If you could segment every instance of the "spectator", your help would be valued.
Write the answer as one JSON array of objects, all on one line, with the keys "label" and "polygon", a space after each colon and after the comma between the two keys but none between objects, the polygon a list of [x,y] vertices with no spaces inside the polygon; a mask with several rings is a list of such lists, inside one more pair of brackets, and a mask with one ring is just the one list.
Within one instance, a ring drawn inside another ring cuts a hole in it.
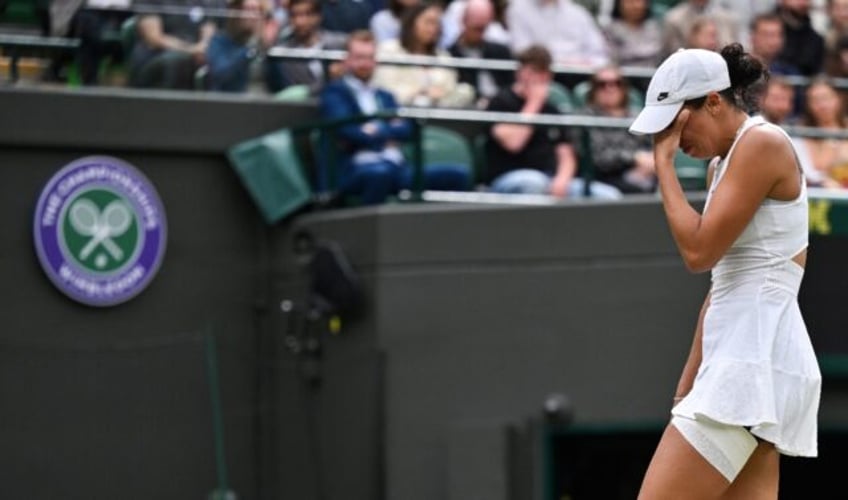
[{"label": "spectator", "polygon": [[686,48],[695,49],[701,49],[713,51],[718,51],[719,47],[718,42],[718,27],[717,23],[712,17],[704,15],[695,19],[691,26],[687,39]]},{"label": "spectator", "polygon": [[760,99],[760,111],[763,117],[770,122],[779,125],[785,125],[790,123],[793,114],[795,99],[795,88],[785,80],[778,76],[769,79],[763,92]]},{"label": "spectator", "polygon": [[370,20],[370,30],[374,35],[378,45],[388,40],[398,39],[400,35],[401,24],[401,20],[406,12],[411,8],[421,3],[421,0],[388,0],[388,8],[376,12]]},{"label": "spectator", "polygon": [[[277,44],[283,47],[309,49],[342,50],[345,45],[346,34],[321,30],[321,8],[319,0],[289,0],[289,27],[280,34]],[[267,59],[266,66],[268,91],[275,93],[291,85],[308,85],[312,95],[316,95],[328,79],[329,66],[322,60]]]},{"label": "spectator", "polygon": [[[223,9],[226,5],[224,0],[154,0],[149,0],[148,4],[157,6],[163,14],[141,14],[137,26],[137,39],[130,56],[129,73],[129,84],[135,87],[181,89],[194,89],[196,72],[205,62],[206,49],[216,30],[216,24],[204,15],[205,9]],[[180,12],[174,14],[166,13],[168,10]]]},{"label": "spectator", "polygon": [[[512,58],[509,48],[502,44],[486,41],[484,35],[494,16],[494,9],[490,0],[469,0],[463,14],[463,29],[456,43],[449,48],[449,52],[452,56],[460,58],[477,58],[499,60],[506,60]],[[475,90],[479,107],[484,107],[499,89],[511,85],[514,72],[480,70],[470,69],[459,69],[459,81],[473,86]]]},{"label": "spectator", "polygon": [[511,35],[513,53],[519,53],[533,45],[543,45],[552,55],[554,61],[558,63],[586,66],[596,66],[608,64],[609,54],[605,39],[592,15],[582,6],[572,0],[511,0],[507,9],[507,25]]},{"label": "spectator", "polygon": [[329,31],[345,33],[350,33],[357,30],[365,30],[369,29],[369,23],[374,13],[378,11],[377,4],[379,2],[382,9],[382,2],[363,0],[325,0],[321,2],[322,6],[322,28]]},{"label": "spectator", "polygon": [[[845,169],[848,164],[848,139],[825,139],[804,137],[795,140],[798,156],[810,185],[828,188],[837,188],[848,185],[848,176]],[[838,93],[828,81],[819,79],[813,82],[807,87],[804,111],[802,117],[802,125],[827,130],[843,130],[847,127],[844,111],[844,105]]]},{"label": "spectator", "polygon": [[656,67],[660,61],[662,46],[661,28],[659,22],[651,16],[651,0],[615,0],[611,15],[611,21],[604,30],[614,59],[621,66],[632,66]]},{"label": "spectator", "polygon": [[750,53],[762,61],[767,67],[772,75],[799,75],[800,71],[793,65],[781,59],[781,55],[785,42],[783,22],[780,17],[773,13],[763,13],[755,17],[750,25],[751,37],[751,48]]},{"label": "spectator", "polygon": [[824,41],[822,36],[813,28],[810,17],[810,0],[781,0],[776,12],[783,22],[785,39],[784,47],[779,58],[798,68],[803,76],[813,76],[822,71],[824,58]]},{"label": "spectator", "polygon": [[713,18],[717,26],[718,47],[723,47],[731,43],[741,41],[741,36],[739,22],[733,12],[722,7],[713,0],[687,0],[678,4],[667,12],[663,21],[663,41],[664,54],[668,55],[686,46],[689,35],[692,31],[692,25],[702,16],[709,16]]},{"label": "spectator", "polygon": [[[450,68],[417,66],[381,65],[374,75],[375,85],[389,89],[402,104],[420,106],[462,107],[470,105],[474,99],[474,91],[471,85],[459,82],[457,71]],[[408,11],[402,22],[400,39],[383,42],[379,48],[379,55],[401,57],[408,55],[436,56],[449,59],[450,55],[447,51],[437,48],[440,32],[440,20],[442,12],[440,6],[429,4],[420,4]]]},{"label": "spectator", "polygon": [[829,26],[825,36],[825,48],[827,55],[828,60],[837,54],[837,46],[840,39],[844,37],[848,37],[848,0],[827,0],[827,9],[829,16]]},{"label": "spectator", "polygon": [[[597,180],[616,187],[623,193],[644,193],[653,192],[656,187],[656,179],[651,141],[649,136],[637,136],[622,128],[594,128],[589,130],[591,156]],[[609,66],[597,71],[590,81],[590,87],[587,97],[587,114],[597,116],[620,118],[635,117],[629,106],[627,84],[617,67]]]},{"label": "spectator", "polygon": [[[382,203],[389,196],[412,184],[411,171],[398,145],[411,137],[412,126],[407,120],[392,119],[388,120],[372,120],[365,123],[355,123],[340,127],[337,131],[339,139],[340,193],[360,196],[364,204]],[[344,76],[326,85],[321,93],[320,108],[322,117],[331,120],[397,109],[397,102],[391,93],[375,85],[372,78],[376,67],[376,44],[372,34],[366,30],[351,33],[347,43],[347,55],[343,63]],[[424,173],[426,186],[430,189],[465,190],[470,188],[471,181],[467,173],[451,166],[428,165]],[[319,183],[323,188],[327,187],[325,166],[321,171]]]},{"label": "spectator", "polygon": [[[454,44],[458,38],[462,29],[462,22],[466,8],[468,4],[468,0],[452,0],[448,5],[443,16],[442,21],[443,33],[442,38],[443,42],[449,46]],[[509,46],[511,39],[510,35],[504,24],[504,3],[498,0],[490,0],[494,11],[494,17],[491,23],[487,27],[483,37],[487,41],[501,44]]]},{"label": "spectator", "polygon": [[261,0],[230,0],[231,17],[228,17],[223,30],[219,30],[211,39],[206,54],[207,65],[206,88],[210,90],[232,92],[245,92],[248,87],[252,65],[260,51],[264,51],[269,45],[269,40],[263,40],[266,12]]},{"label": "spectator", "polygon": [[[51,17],[50,34],[54,36],[65,36],[79,39],[80,44],[76,57],[78,63],[80,80],[83,85],[96,85],[100,83],[100,71],[103,61],[109,60],[113,63],[122,63],[126,57],[123,46],[117,38],[123,23],[132,16],[132,11],[120,8],[101,9],[88,7],[84,2],[77,0],[63,2],[59,1],[51,2],[50,9]],[[71,54],[63,54],[54,58],[46,76],[48,80],[63,81],[67,79],[66,66],[71,60]]]},{"label": "spectator", "polygon": [[[577,177],[577,162],[569,131],[561,126],[540,126],[506,123],[500,123],[491,127],[487,144],[487,182],[493,191],[503,193],[548,194],[559,197],[580,197],[584,192],[584,183],[582,178]],[[541,46],[532,46],[518,55],[519,66],[514,85],[502,90],[488,105],[488,111],[521,113],[527,117],[558,114],[557,109],[547,102],[549,89],[552,79],[550,51]],[[596,198],[617,199],[622,195],[616,188],[593,181],[590,194]]]}]

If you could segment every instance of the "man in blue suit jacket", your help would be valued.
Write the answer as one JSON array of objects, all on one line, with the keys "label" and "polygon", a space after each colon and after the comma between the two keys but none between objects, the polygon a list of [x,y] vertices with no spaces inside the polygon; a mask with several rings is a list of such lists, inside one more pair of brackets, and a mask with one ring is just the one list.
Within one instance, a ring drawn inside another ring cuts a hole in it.
[{"label": "man in blue suit jacket", "polygon": [[[382,203],[386,198],[411,184],[411,171],[400,149],[400,143],[412,138],[412,125],[408,120],[392,119],[354,123],[339,127],[336,131],[338,142],[339,189],[342,193],[359,195],[364,204]],[[347,43],[347,55],[344,61],[345,76],[326,85],[321,92],[320,107],[322,117],[330,120],[397,109],[398,105],[393,95],[386,90],[374,87],[370,84],[376,65],[376,44],[372,34],[367,31],[352,32]],[[466,172],[449,166],[428,166],[425,175],[425,185],[431,189],[467,190],[471,181]],[[323,190],[327,188],[327,168],[321,168],[319,184]]]}]

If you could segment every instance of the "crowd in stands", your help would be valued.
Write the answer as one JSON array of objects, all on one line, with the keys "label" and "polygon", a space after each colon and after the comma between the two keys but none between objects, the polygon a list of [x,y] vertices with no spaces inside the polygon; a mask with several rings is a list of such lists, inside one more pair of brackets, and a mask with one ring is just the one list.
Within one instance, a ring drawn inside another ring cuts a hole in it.
[{"label": "crowd in stands", "polygon": [[[848,0],[822,0],[825,17],[815,18],[813,0],[454,0],[445,3],[431,0],[38,0],[41,34],[80,39],[79,51],[55,56],[42,77],[48,81],[65,81],[72,70],[83,85],[101,84],[104,72],[116,65],[126,73],[125,85],[138,88],[189,89],[277,96],[296,95],[317,100],[324,116],[332,118],[390,110],[400,106],[469,109],[522,113],[527,116],[566,113],[627,119],[640,107],[647,78],[627,80],[620,68],[653,68],[678,48],[718,49],[736,41],[767,64],[773,78],[762,86],[762,115],[775,122],[837,130],[845,129],[845,87],[835,85],[830,78],[848,78]],[[612,199],[631,193],[652,193],[656,188],[649,142],[616,128],[569,129],[564,127],[502,123],[488,126],[485,141],[486,171],[473,179],[447,165],[428,165],[424,182],[430,188],[469,189],[478,181],[497,192]],[[345,165],[342,186],[368,203],[378,203],[410,184],[408,152],[401,146],[411,135],[405,122],[376,120],[342,127],[337,138]],[[798,152],[811,185],[833,188],[848,187],[848,140],[797,138]],[[404,58],[425,55],[446,61],[462,58],[517,62],[517,70],[413,65],[377,64],[380,57]],[[273,57],[266,54],[271,47],[348,51],[344,60]],[[593,185],[583,186],[578,169],[583,155],[590,157],[595,169]],[[583,72],[552,72],[555,64],[583,68]],[[19,0],[5,0],[0,3],[0,34],[4,28],[2,10]],[[793,76],[813,79],[804,87],[791,82]]]}]

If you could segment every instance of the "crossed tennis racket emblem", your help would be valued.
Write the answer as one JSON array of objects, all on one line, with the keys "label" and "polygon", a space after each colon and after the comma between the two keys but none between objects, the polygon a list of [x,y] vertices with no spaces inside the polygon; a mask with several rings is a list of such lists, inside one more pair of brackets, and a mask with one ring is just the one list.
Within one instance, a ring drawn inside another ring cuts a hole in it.
[{"label": "crossed tennis racket emblem", "polygon": [[126,204],[119,200],[112,201],[101,211],[95,203],[90,200],[82,198],[73,203],[69,210],[69,217],[72,227],[81,235],[91,237],[79,252],[79,259],[86,260],[94,250],[101,246],[110,254],[115,261],[121,260],[125,252],[112,240],[126,233],[132,222],[132,215]]}]

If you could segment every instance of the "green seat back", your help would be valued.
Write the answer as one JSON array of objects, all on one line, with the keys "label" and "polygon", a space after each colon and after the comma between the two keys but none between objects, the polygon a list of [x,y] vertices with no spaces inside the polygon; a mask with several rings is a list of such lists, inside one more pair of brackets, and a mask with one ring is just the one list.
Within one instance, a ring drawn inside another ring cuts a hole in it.
[{"label": "green seat back", "polygon": [[[447,164],[464,166],[472,175],[474,164],[474,156],[468,140],[460,133],[451,129],[434,125],[423,125],[422,130],[422,147],[423,163],[425,167],[432,164]],[[412,160],[412,144],[407,142],[404,146],[404,154],[408,160]]]},{"label": "green seat back", "polygon": [[562,113],[573,113],[576,109],[575,103],[572,95],[568,88],[558,82],[552,81],[549,88],[548,102],[556,108]]},{"label": "green seat back", "polygon": [[291,85],[281,90],[274,95],[275,99],[283,101],[304,101],[310,97],[310,89],[308,85]]},{"label": "green seat back", "polygon": [[233,145],[228,151],[228,157],[233,168],[267,223],[272,224],[297,211],[312,199],[312,191],[306,177],[301,159],[297,152],[291,130],[283,129]]}]

